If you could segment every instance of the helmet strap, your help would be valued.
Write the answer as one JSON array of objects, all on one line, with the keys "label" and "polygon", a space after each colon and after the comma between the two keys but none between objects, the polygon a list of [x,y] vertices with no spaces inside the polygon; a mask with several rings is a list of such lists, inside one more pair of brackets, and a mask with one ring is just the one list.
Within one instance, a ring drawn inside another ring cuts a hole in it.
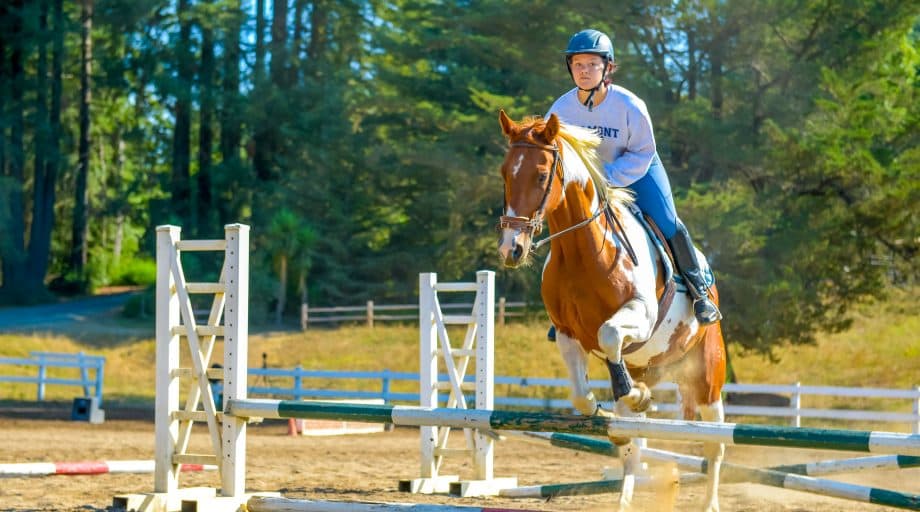
[{"label": "helmet strap", "polygon": [[[579,90],[589,92],[588,96],[583,103],[588,108],[589,112],[592,112],[595,105],[593,99],[595,95],[605,83],[607,75],[608,60],[605,58],[603,59],[604,65],[604,72],[601,79],[597,85],[590,89],[583,89],[578,86]],[[570,72],[574,82],[574,74],[570,68]]]}]

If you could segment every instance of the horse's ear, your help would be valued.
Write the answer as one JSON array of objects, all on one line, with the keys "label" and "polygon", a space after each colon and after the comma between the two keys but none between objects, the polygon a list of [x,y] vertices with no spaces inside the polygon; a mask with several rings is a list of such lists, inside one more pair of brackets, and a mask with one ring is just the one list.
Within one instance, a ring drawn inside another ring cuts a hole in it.
[{"label": "horse's ear", "polygon": [[558,116],[554,113],[552,113],[547,121],[543,134],[547,141],[551,143],[555,138],[559,131],[560,127],[560,122]]},{"label": "horse's ear", "polygon": [[502,108],[500,112],[499,118],[502,129],[506,137],[511,138],[516,134],[518,130],[516,128],[515,124],[506,114]]}]

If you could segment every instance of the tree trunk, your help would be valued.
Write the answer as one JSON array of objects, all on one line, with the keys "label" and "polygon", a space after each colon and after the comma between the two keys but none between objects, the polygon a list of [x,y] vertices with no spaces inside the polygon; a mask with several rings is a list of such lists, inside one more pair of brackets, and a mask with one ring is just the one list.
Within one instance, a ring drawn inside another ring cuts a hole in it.
[{"label": "tree trunk", "polygon": [[208,27],[203,26],[201,30],[202,35],[201,52],[201,67],[199,75],[200,104],[199,125],[198,177],[198,205],[199,219],[198,224],[199,234],[207,233],[211,229],[215,227],[215,217],[213,193],[212,174],[213,129],[212,124],[214,109],[213,77],[214,73],[214,50],[213,31]]},{"label": "tree trunk", "polygon": [[722,51],[719,44],[714,44],[711,50],[710,57],[710,72],[711,94],[710,98],[711,110],[711,115],[714,120],[722,120],[723,96],[723,58]]},{"label": "tree trunk", "polygon": [[177,15],[180,21],[180,33],[175,55],[178,71],[175,110],[175,122],[173,142],[172,177],[171,195],[173,211],[178,220],[188,226],[190,232],[195,233],[196,228],[192,214],[191,193],[190,160],[191,101],[192,75],[193,71],[190,54],[191,24],[188,18],[189,0],[178,0]]},{"label": "tree trunk", "polygon": [[[6,40],[7,34],[0,30],[0,112],[6,112],[7,86],[9,82],[6,57],[7,53],[6,49],[8,45]],[[7,177],[6,154],[6,130],[5,123],[0,123],[0,177]],[[6,3],[0,2],[0,20],[5,20],[9,18],[8,8]],[[0,265],[2,265],[4,254],[4,244],[0,242]],[[0,287],[2,287],[2,268],[0,268]]]},{"label": "tree trunk", "polygon": [[697,90],[698,74],[699,70],[696,45],[696,33],[694,29],[687,30],[687,39],[688,67],[687,72],[688,96],[688,100],[692,102],[697,97]]},{"label": "tree trunk", "polygon": [[273,5],[273,14],[271,32],[272,37],[271,44],[271,79],[273,84],[280,89],[285,89],[287,85],[287,78],[286,67],[288,62],[287,51],[287,22],[288,4],[287,0],[274,0]]},{"label": "tree trunk", "polygon": [[326,6],[322,0],[314,2],[313,9],[311,13],[311,30],[310,39],[307,52],[307,61],[314,77],[319,71],[318,66],[326,47],[328,14]]},{"label": "tree trunk", "polygon": [[279,271],[279,287],[276,306],[275,316],[276,324],[281,325],[283,314],[286,303],[287,282],[288,276],[288,259],[286,254],[280,254]]},{"label": "tree trunk", "polygon": [[[271,150],[270,146],[272,142],[270,132],[270,114],[263,111],[255,120],[253,139],[254,147],[252,153],[252,162],[254,173],[259,181],[268,181],[272,178],[271,165]],[[257,0],[255,56],[254,87],[260,97],[265,95],[267,87],[264,77],[265,48],[263,39],[265,27],[265,19],[264,14],[265,0]]]},{"label": "tree trunk", "polygon": [[126,212],[129,208],[126,202],[127,198],[124,196],[122,178],[124,170],[125,156],[125,142],[122,129],[116,129],[115,152],[114,160],[115,166],[115,189],[118,194],[115,213],[115,229],[112,252],[113,260],[112,258],[113,265],[117,266],[120,262],[123,247],[124,227]]},{"label": "tree trunk", "polygon": [[92,55],[92,39],[91,35],[94,0],[83,0],[81,18],[82,23],[81,38],[81,97],[79,115],[80,132],[79,137],[79,157],[75,187],[75,201],[72,232],[72,241],[70,259],[70,268],[78,279],[83,280],[87,261],[88,203],[88,188],[87,184],[90,159],[90,121],[91,89]]},{"label": "tree trunk", "polygon": [[10,105],[9,114],[10,122],[9,169],[8,174],[11,179],[11,187],[9,191],[9,224],[7,228],[11,238],[8,245],[2,246],[3,254],[3,286],[5,294],[15,300],[20,299],[25,291],[25,280],[27,264],[24,239],[25,229],[23,198],[23,191],[25,187],[24,172],[24,148],[23,144],[24,114],[23,104],[24,94],[24,54],[23,50],[24,40],[23,31],[24,21],[22,16],[23,0],[15,0],[11,3],[10,62]]},{"label": "tree trunk", "polygon": [[[243,16],[241,0],[237,1],[225,27],[224,40],[224,50],[220,120],[220,146],[222,161],[222,168],[219,191],[231,188],[241,188],[236,184],[242,167],[240,159],[240,147],[242,137],[239,94],[240,76],[239,64],[240,60],[240,33]],[[220,192],[217,206],[220,226],[234,221],[235,212],[230,209],[231,202]]]},{"label": "tree trunk", "polygon": [[256,14],[255,51],[254,74],[254,81],[257,87],[264,78],[265,54],[264,38],[265,28],[265,0],[256,0],[255,4],[256,8]]},{"label": "tree trunk", "polygon": [[47,95],[47,64],[48,8],[48,0],[41,0],[40,5],[37,72],[36,83],[36,105],[35,152],[33,191],[33,210],[29,241],[29,268],[28,275],[29,287],[35,289],[42,287],[48,264],[51,230],[53,223],[54,188],[55,174],[53,162],[56,158],[56,143],[51,132],[51,120],[48,116]]},{"label": "tree trunk", "polygon": [[294,21],[293,32],[291,44],[290,61],[289,84],[297,84],[301,83],[302,77],[302,67],[303,35],[305,31],[304,15],[307,5],[307,0],[295,0]]},{"label": "tree trunk", "polygon": [[[45,217],[47,223],[45,227],[48,232],[41,239],[50,243],[55,223],[55,193],[58,175],[62,166],[63,159],[60,148],[62,133],[61,122],[62,100],[62,75],[63,61],[65,56],[64,41],[66,22],[63,7],[63,0],[53,0],[53,34],[52,77],[50,117],[50,126],[49,157],[46,161],[46,168],[45,177],[46,181],[45,206],[47,213]],[[48,262],[48,256],[41,261]],[[47,268],[41,274],[47,273]]]}]

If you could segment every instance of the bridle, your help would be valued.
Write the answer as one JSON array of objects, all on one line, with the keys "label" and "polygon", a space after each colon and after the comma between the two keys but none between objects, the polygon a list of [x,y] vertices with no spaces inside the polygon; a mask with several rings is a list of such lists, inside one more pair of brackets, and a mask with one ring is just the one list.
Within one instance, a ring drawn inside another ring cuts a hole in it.
[{"label": "bridle", "polygon": [[[539,206],[532,217],[514,216],[501,215],[496,229],[500,230],[508,228],[518,230],[531,235],[537,235],[542,232],[546,204],[550,193],[557,170],[559,162],[559,150],[558,146],[554,144],[550,145],[538,144],[526,142],[513,142],[510,147],[519,147],[532,148],[552,151],[553,155],[553,161],[551,167],[549,179]],[[507,197],[504,203],[507,204]]]},{"label": "bridle", "polygon": [[[547,200],[552,187],[559,163],[559,148],[556,144],[549,145],[524,142],[513,142],[511,146],[553,151],[553,160],[549,180],[539,206],[532,217],[514,216],[501,216],[497,226],[497,230],[508,229],[519,230],[532,236],[540,234],[543,228],[543,221]],[[540,240],[533,242],[532,247],[534,251],[554,238],[587,225],[599,217],[607,208],[606,199],[603,204],[599,205],[598,210],[590,217],[574,225],[550,235]]]}]

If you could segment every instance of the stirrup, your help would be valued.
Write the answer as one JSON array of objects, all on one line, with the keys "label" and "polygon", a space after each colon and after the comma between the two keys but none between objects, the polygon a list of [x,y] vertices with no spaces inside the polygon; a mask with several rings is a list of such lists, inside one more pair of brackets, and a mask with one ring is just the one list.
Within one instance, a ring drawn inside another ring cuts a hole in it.
[{"label": "stirrup", "polygon": [[722,315],[720,311],[712,301],[707,297],[702,297],[697,299],[693,302],[694,312],[697,321],[703,326],[710,325],[720,321],[722,319]]},{"label": "stirrup", "polygon": [[555,342],[556,340],[556,329],[554,325],[551,325],[547,333],[547,340],[551,342]]}]

